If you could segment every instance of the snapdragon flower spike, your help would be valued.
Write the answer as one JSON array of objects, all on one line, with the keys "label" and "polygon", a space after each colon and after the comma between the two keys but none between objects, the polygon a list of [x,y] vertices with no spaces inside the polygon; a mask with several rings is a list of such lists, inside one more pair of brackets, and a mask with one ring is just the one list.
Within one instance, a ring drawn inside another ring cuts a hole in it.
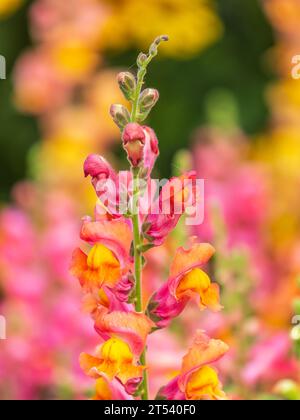
[{"label": "snapdragon flower spike", "polygon": [[208,244],[202,244],[194,243],[188,251],[180,247],[177,251],[170,269],[170,275],[168,280],[153,296],[149,302],[147,312],[149,316],[155,323],[158,328],[163,328],[169,325],[173,318],[177,317],[184,309],[191,299],[197,299],[200,310],[209,309],[216,312],[222,309],[219,300],[219,286],[211,281],[208,275],[202,269],[215,252],[214,248]]},{"label": "snapdragon flower spike", "polygon": [[191,347],[183,359],[180,374],[176,377],[160,390],[157,399],[178,400],[225,400],[226,396],[222,389],[222,385],[219,380],[217,370],[210,365],[216,362],[225,355],[228,350],[228,346],[220,340],[215,340],[211,339],[201,331],[198,331]]},{"label": "snapdragon flower spike", "polygon": [[154,166],[156,160],[159,154],[158,141],[154,130],[146,126],[142,126],[137,123],[129,123],[125,128],[122,136],[124,149],[126,150],[128,159],[132,166],[135,167],[142,166],[146,171],[148,176],[150,175]]},{"label": "snapdragon flower spike", "polygon": [[98,348],[95,357],[85,353],[80,354],[80,366],[87,375],[95,379],[99,379],[104,375],[111,381],[115,379],[119,380],[125,388],[125,391],[129,394],[133,394],[137,388],[142,379],[143,373],[145,366],[141,366],[135,359],[135,357],[127,343],[117,338],[111,338]]},{"label": "snapdragon flower spike", "polygon": [[79,247],[74,251],[70,269],[72,274],[79,279],[80,284],[85,292],[92,292],[100,290],[104,286],[114,288],[124,280],[124,276],[129,272],[131,263],[129,254],[132,237],[132,231],[126,222],[122,220],[102,221],[93,222],[89,219],[85,219],[82,226],[81,233],[81,239],[92,246],[88,254],[84,253]]},{"label": "snapdragon flower spike", "polygon": [[[129,73],[121,73],[117,80],[124,95],[131,103],[131,113],[122,105],[112,105],[111,114],[122,133],[123,147],[126,151],[132,170],[117,173],[103,157],[91,154],[84,163],[84,175],[90,176],[99,200],[95,212],[95,221],[88,217],[83,220],[80,237],[89,249],[87,253],[80,249],[75,250],[70,270],[79,280],[85,295],[83,306],[94,321],[94,328],[104,342],[96,351],[95,356],[84,353],[80,356],[80,364],[85,373],[96,380],[96,393],[93,399],[132,399],[135,392],[141,399],[148,399],[146,356],[146,344],[148,335],[158,328],[166,327],[173,318],[180,314],[191,299],[197,299],[200,309],[210,308],[215,311],[220,310],[218,287],[202,269],[214,253],[214,248],[208,244],[193,243],[189,249],[178,248],[171,267],[169,279],[152,297],[146,311],[143,307],[143,288],[142,277],[144,254],[149,248],[163,244],[167,236],[175,227],[181,216],[189,209],[189,215],[198,202],[195,172],[189,172],[169,181],[157,192],[157,186],[151,178],[151,173],[159,153],[158,140],[152,128],[139,124],[144,120],[159,98],[159,93],[154,89],[142,90],[148,65],[157,54],[160,43],[167,40],[166,35],[157,38],[151,46],[148,54],[140,54],[137,61],[138,69],[136,78]],[[183,360],[180,374],[161,391],[161,397],[169,399],[220,399],[224,397],[217,373],[210,365],[227,351],[227,346],[220,341],[210,339],[202,333],[198,333],[193,346]],[[126,212],[120,210],[124,203]]]},{"label": "snapdragon flower spike", "polygon": [[169,234],[176,226],[181,217],[184,213],[187,206],[195,206],[198,199],[195,188],[196,174],[193,170],[181,176],[173,178],[163,186],[154,208],[160,210],[152,213],[150,212],[145,219],[143,231],[147,239],[156,246],[162,245]]}]

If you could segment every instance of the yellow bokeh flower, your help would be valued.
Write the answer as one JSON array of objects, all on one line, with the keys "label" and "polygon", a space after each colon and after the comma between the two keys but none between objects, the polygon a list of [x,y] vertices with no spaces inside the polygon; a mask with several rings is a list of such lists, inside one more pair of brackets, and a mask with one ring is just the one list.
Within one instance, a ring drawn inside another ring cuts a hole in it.
[{"label": "yellow bokeh flower", "polygon": [[146,48],[153,39],[159,34],[165,33],[169,35],[171,42],[167,46],[162,46],[161,50],[163,54],[179,58],[193,56],[217,40],[220,36],[222,32],[222,25],[214,9],[214,3],[210,0],[191,0],[187,2],[186,0],[149,0],[145,2],[138,0],[105,0],[111,8],[111,13],[103,27],[102,42],[104,48],[121,50],[130,47]]},{"label": "yellow bokeh flower", "polygon": [[1,0],[0,3],[0,18],[9,15],[9,14],[14,12],[19,7],[20,7],[23,2],[23,0]]},{"label": "yellow bokeh flower", "polygon": [[286,126],[282,125],[267,136],[263,136],[256,142],[254,154],[256,160],[262,162],[269,176],[272,195],[272,205],[270,214],[268,218],[268,226],[266,226],[266,232],[270,241],[277,250],[289,249],[294,240],[298,237],[298,233],[300,228],[299,219],[300,206],[299,203],[298,191],[300,180],[299,172],[300,160],[300,151],[299,132],[296,127]]},{"label": "yellow bokeh flower", "polygon": [[98,61],[98,54],[83,42],[78,40],[68,39],[57,44],[52,48],[51,55],[54,65],[61,74],[64,77],[68,80],[73,80],[75,81],[80,80],[84,77],[90,75],[95,68]]}]

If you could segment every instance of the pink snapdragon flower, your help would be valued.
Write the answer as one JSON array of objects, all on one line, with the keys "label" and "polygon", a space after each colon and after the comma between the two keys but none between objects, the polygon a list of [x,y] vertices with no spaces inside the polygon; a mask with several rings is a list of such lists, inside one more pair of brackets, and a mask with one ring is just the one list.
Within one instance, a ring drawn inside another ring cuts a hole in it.
[{"label": "pink snapdragon flower", "polygon": [[15,69],[14,79],[15,81],[15,100],[18,107],[24,111],[34,114],[38,114],[51,111],[65,104],[69,98],[71,93],[71,86],[64,81],[56,72],[52,63],[45,51],[41,50],[28,52],[19,60]]}]

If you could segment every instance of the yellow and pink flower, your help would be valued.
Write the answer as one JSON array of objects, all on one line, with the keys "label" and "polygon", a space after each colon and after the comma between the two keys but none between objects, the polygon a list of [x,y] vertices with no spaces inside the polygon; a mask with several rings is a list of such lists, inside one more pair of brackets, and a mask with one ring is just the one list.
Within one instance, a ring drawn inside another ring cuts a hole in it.
[{"label": "yellow and pink flower", "polygon": [[222,308],[219,301],[219,287],[216,283],[212,283],[208,275],[202,268],[210,259],[214,253],[214,248],[208,244],[202,244],[194,243],[188,251],[180,247],[177,251],[170,269],[170,273],[168,281],[152,297],[148,306],[148,313],[150,317],[156,324],[158,328],[166,327],[171,321],[183,311],[189,300],[196,299],[201,310],[208,308],[213,311],[218,311]]},{"label": "yellow and pink flower", "polygon": [[125,391],[131,394],[135,391],[142,378],[145,367],[140,365],[136,360],[136,358],[127,343],[117,338],[111,338],[104,343],[96,352],[96,356],[92,356],[83,352],[80,357],[80,366],[88,376],[90,376],[95,379],[105,378],[111,382],[115,379],[119,380],[125,388]]},{"label": "yellow and pink flower", "polygon": [[81,285],[86,292],[92,292],[106,286],[110,288],[114,288],[121,282],[123,277],[129,272],[131,263],[130,256],[130,249],[132,238],[132,233],[129,226],[125,220],[114,220],[110,221],[104,220],[94,222],[87,218],[83,223],[81,231],[81,239],[90,244],[92,247],[87,254],[78,248],[74,251],[71,266],[71,273],[78,278]]},{"label": "yellow and pink flower", "polygon": [[176,400],[225,400],[226,396],[222,389],[222,385],[220,382],[216,368],[211,365],[216,362],[225,355],[228,350],[228,346],[220,340],[211,339],[201,331],[198,331],[194,340],[193,344],[183,359],[180,374],[173,379],[169,384],[162,388],[159,392],[158,399]]}]

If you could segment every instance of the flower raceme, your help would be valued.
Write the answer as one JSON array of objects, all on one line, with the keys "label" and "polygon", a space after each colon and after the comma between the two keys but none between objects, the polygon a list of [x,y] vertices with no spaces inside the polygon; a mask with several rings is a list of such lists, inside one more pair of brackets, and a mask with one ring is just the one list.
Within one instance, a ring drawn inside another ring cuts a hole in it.
[{"label": "flower raceme", "polygon": [[[143,304],[143,267],[147,263],[146,252],[151,248],[161,246],[184,214],[200,206],[195,173],[190,172],[159,185],[151,179],[151,173],[159,153],[158,140],[153,130],[142,123],[158,100],[159,94],[155,89],[142,89],[148,65],[157,54],[160,43],[167,40],[166,35],[157,38],[151,46],[148,54],[141,54],[137,59],[138,70],[137,77],[128,73],[121,73],[118,77],[118,83],[125,97],[131,104],[131,113],[122,105],[113,105],[110,113],[121,131],[122,142],[130,164],[130,170],[117,173],[103,157],[91,154],[84,163],[84,176],[90,176],[98,199],[95,211],[95,220],[89,217],[83,219],[80,236],[83,246],[74,251],[70,270],[79,281],[84,295],[83,308],[93,318],[95,330],[100,337],[101,343],[93,356],[82,352],[79,363],[84,372],[96,381],[94,399],[134,399],[133,395],[142,399],[148,399],[148,380],[146,350],[148,336],[160,328],[168,326],[171,321],[181,313],[189,301],[196,299],[200,309],[220,310],[219,286],[211,281],[204,268],[214,253],[214,248],[208,244],[198,243],[194,239],[189,249],[179,248],[175,254],[168,279],[151,298],[147,308]],[[223,399],[224,395],[216,371],[211,365],[227,351],[227,346],[222,342],[210,339],[199,331],[193,345],[183,360],[181,373],[160,392],[161,397],[169,399]]]}]

